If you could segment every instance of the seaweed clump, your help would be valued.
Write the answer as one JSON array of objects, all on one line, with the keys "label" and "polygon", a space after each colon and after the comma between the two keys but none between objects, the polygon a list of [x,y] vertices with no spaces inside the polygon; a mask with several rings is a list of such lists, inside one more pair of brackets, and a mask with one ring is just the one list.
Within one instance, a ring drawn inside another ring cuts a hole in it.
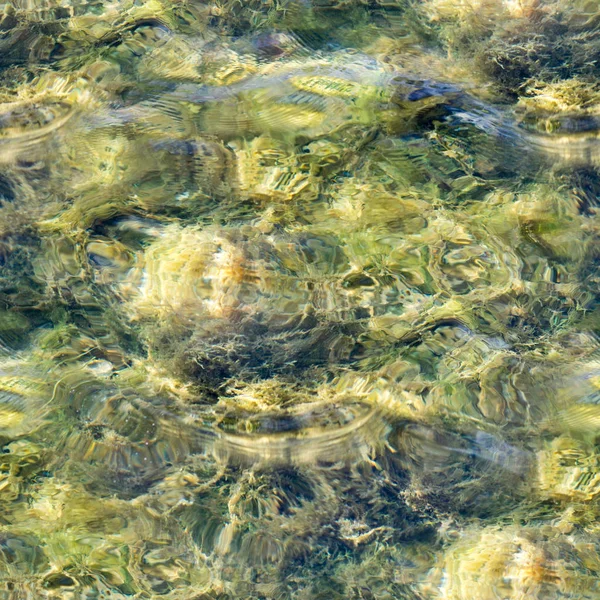
[{"label": "seaweed clump", "polygon": [[595,5],[585,2],[566,3],[552,0],[532,0],[497,2],[449,2],[433,0],[422,5],[418,10],[437,30],[441,42],[459,61],[464,59],[474,62],[482,75],[494,83],[496,91],[511,99],[520,97],[531,82],[536,80],[549,83],[555,80],[569,79],[574,76],[594,77],[593,65],[598,55],[598,43],[594,25],[597,15]]}]

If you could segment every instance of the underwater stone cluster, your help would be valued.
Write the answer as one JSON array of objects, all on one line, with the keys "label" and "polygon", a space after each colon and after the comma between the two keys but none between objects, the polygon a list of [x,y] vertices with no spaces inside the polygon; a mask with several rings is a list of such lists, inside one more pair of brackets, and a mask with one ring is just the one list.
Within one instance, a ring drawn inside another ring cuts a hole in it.
[{"label": "underwater stone cluster", "polygon": [[0,21],[0,493],[0,598],[331,599],[595,598],[600,567],[597,522],[600,491],[598,313],[598,84],[595,71],[599,14],[594,2],[395,0],[148,2],[5,3]]}]

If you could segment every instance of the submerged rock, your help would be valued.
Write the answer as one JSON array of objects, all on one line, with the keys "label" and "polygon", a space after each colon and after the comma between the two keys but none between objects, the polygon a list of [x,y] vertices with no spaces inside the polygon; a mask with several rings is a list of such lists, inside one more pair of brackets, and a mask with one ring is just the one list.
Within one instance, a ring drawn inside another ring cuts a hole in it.
[{"label": "submerged rock", "polygon": [[[600,565],[597,546],[593,540],[584,535],[567,538],[551,527],[522,527],[516,526],[498,527],[490,526],[482,528],[475,527],[465,532],[461,539],[446,551],[440,573],[439,591],[433,593],[433,597],[450,600],[476,597],[484,600],[498,598],[560,598],[566,596],[592,597],[598,592],[597,572]],[[585,576],[580,570],[585,564]]]}]

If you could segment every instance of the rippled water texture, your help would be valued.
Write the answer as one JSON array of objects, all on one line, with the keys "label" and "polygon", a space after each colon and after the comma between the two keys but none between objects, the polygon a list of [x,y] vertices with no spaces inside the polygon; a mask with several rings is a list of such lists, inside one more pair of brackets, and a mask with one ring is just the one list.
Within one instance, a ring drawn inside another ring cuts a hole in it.
[{"label": "rippled water texture", "polygon": [[17,0],[0,8],[0,600],[48,599],[283,600],[539,600],[600,598],[600,75],[600,7],[588,0],[114,0]]}]

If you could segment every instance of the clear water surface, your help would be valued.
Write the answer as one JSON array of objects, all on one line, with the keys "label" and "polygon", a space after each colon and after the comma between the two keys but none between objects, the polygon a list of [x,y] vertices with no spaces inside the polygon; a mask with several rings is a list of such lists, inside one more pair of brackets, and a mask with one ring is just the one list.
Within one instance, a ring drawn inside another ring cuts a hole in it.
[{"label": "clear water surface", "polygon": [[0,10],[0,599],[331,600],[538,600],[600,598],[600,244],[600,4],[586,0],[15,0]]}]

